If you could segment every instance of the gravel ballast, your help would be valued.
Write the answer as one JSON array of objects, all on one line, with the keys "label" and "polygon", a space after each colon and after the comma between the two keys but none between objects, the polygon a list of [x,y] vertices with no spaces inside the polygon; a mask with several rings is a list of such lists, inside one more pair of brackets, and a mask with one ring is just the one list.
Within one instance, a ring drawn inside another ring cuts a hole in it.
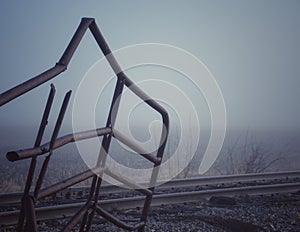
[{"label": "gravel ballast", "polygon": [[[186,232],[190,231],[217,232],[225,231],[242,232],[253,231],[282,232],[291,231],[295,232],[300,231],[300,193],[266,196],[246,196],[236,197],[232,200],[228,201],[215,203],[216,201],[203,200],[193,203],[159,206],[161,207],[152,207],[151,211],[149,215],[145,231],[147,232],[182,231]],[[101,231],[114,232],[125,231],[97,216],[94,221],[91,231]],[[135,209],[123,211],[115,211],[114,214],[128,222],[133,223],[137,222],[140,211]],[[67,220],[55,220],[57,221],[45,222],[40,223],[39,228],[42,231],[60,231]]]}]

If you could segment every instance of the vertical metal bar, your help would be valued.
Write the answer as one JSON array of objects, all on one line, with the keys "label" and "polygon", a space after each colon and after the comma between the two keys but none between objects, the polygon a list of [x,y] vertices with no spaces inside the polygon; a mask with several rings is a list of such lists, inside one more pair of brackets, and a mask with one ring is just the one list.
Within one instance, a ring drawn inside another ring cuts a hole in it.
[{"label": "vertical metal bar", "polygon": [[94,195],[94,199],[97,199],[97,200],[94,200],[94,203],[92,207],[91,211],[87,217],[86,221],[85,232],[88,232],[90,230],[92,223],[92,222],[94,218],[96,207],[95,207],[97,203],[98,199],[99,195],[100,188],[102,180],[103,179],[97,176],[95,177],[96,183],[96,185],[95,186],[91,186],[95,189]]},{"label": "vertical metal bar", "polygon": [[[110,127],[113,132],[113,129],[117,115],[118,110],[124,85],[124,80],[119,78],[118,78],[115,89],[112,101],[110,108],[108,117],[106,125],[106,127]],[[111,133],[109,134],[104,136],[103,139],[101,148],[100,153],[98,159],[97,166],[100,166],[104,168],[106,161],[107,156],[109,149],[109,148],[111,141],[112,135]],[[97,191],[95,195],[98,195]],[[97,198],[98,199],[98,196],[95,199],[95,202]],[[101,181],[100,184],[101,186]]]},{"label": "vertical metal bar", "polygon": [[[159,168],[161,164],[164,151],[166,144],[169,131],[169,118],[167,113],[166,112],[162,114],[163,122],[163,126],[161,135],[160,142],[157,154],[157,158],[161,158],[159,163],[155,163],[153,168],[151,177],[150,182],[150,186],[149,190],[152,191],[152,195],[147,195],[146,198],[143,209],[142,214],[140,221],[145,223],[144,225],[146,224],[147,217],[150,209],[151,203],[153,196],[158,175],[159,171]],[[145,227],[146,226],[144,226],[137,231],[142,232],[143,232]]]},{"label": "vertical metal bar", "polygon": [[[89,195],[87,201],[90,205],[92,199],[94,195],[96,182],[97,180],[97,176],[96,174],[93,178],[91,186]],[[89,213],[91,212],[87,211],[85,214],[81,223],[80,230],[78,231],[82,232],[86,230],[85,229],[87,225],[87,221],[89,217]]]},{"label": "vertical metal bar", "polygon": [[[169,131],[169,117],[167,113],[163,116],[163,126],[160,141],[160,145],[157,152],[157,158],[161,158],[161,162],[154,164],[150,181],[150,186],[153,186],[148,189],[152,191],[152,194],[147,196],[144,205],[143,212],[142,210],[141,222],[145,222],[146,223],[147,218],[150,208],[151,203],[155,188],[155,184],[157,180],[159,169],[160,164],[161,166],[162,159],[166,145]],[[139,231],[139,232],[143,232],[145,228],[146,227],[142,227]]]},{"label": "vertical metal bar", "polygon": [[[31,159],[31,161],[26,182],[22,199],[21,204],[21,209],[18,222],[17,231],[22,231],[24,226],[25,210],[25,208],[24,201],[28,198],[30,189],[34,175],[36,165],[36,161],[37,157],[36,156]],[[47,123],[49,115],[53,101],[55,93],[55,88],[53,84],[51,84],[51,87],[47,102],[44,111],[40,125],[39,129],[34,146],[35,147],[36,147],[40,146],[41,142]]]},{"label": "vertical metal bar", "polygon": [[37,232],[37,224],[35,210],[34,211],[35,204],[34,200],[32,196],[27,196],[27,198],[25,200],[25,208],[27,217],[26,218],[28,219],[26,223],[27,229],[26,227],[27,231],[33,232]]},{"label": "vertical metal bar", "polygon": [[[120,100],[124,85],[124,79],[118,78],[116,84],[114,93],[107,120],[106,127],[111,127],[109,128],[113,129],[115,122],[120,102]],[[112,134],[107,134],[109,135],[104,135],[100,151],[98,158],[97,166],[104,167],[106,162],[107,156],[108,150],[109,152],[109,147],[111,142]],[[95,207],[98,201],[101,183],[102,183],[102,178],[98,176],[96,176],[97,180],[96,188],[94,198],[94,206],[91,212],[87,221],[87,232],[90,229],[95,212],[96,207]]]},{"label": "vertical metal bar", "polygon": [[37,136],[34,146],[35,147],[39,147],[41,143],[42,137],[44,133],[46,126],[48,122],[48,119],[49,115],[52,105],[56,90],[55,91],[55,87],[52,83],[50,86],[50,89],[51,87],[47,103],[46,104],[45,110],[43,115],[41,123]]},{"label": "vertical metal bar", "polygon": [[50,145],[51,148],[53,148],[54,144],[59,132],[64,116],[69,102],[72,91],[71,90],[67,92],[63,101],[63,103],[57,120],[53,134],[51,138]]},{"label": "vertical metal bar", "polygon": [[59,132],[64,116],[66,111],[71,94],[72,91],[69,91],[65,96],[59,115],[51,138],[49,151],[49,155],[46,157],[41,170],[39,176],[34,192],[34,197],[37,198],[38,194],[45,176],[49,161],[51,157],[53,151],[52,149]]}]

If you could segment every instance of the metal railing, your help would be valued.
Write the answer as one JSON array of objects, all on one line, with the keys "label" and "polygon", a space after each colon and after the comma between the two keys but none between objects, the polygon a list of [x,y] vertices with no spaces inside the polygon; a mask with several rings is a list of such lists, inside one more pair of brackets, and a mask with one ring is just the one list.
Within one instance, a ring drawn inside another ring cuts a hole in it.
[{"label": "metal railing", "polygon": [[[92,178],[92,182],[86,202],[73,216],[65,226],[64,231],[69,231],[80,223],[80,231],[89,231],[95,214],[97,213],[109,221],[122,228],[130,231],[134,230],[143,231],[145,226],[154,191],[154,187],[156,182],[165,147],[169,129],[169,119],[167,111],[155,101],[148,96],[126,76],[113,55],[96,24],[94,19],[90,18],[83,18],[69,44],[58,63],[52,68],[37,76],[5,92],[0,95],[0,106],[5,104],[23,94],[50,80],[62,72],[66,70],[69,63],[75,51],[88,28],[94,37],[99,47],[105,56],[117,77],[116,83],[110,108],[105,127],[66,135],[57,139],[69,101],[71,94],[71,90],[66,94],[61,107],[52,135],[50,142],[41,145],[42,138],[45,130],[55,93],[55,87],[52,85],[38,132],[35,143],[33,148],[16,151],[11,151],[7,153],[7,160],[14,161],[31,158],[31,162],[23,195],[17,231],[22,231],[26,230],[31,231],[37,231],[38,227],[36,221],[36,206],[39,200],[90,178]],[[114,126],[122,92],[125,85],[149,106],[161,114],[163,124],[160,139],[160,143],[158,148],[156,154],[149,154],[136,144],[128,139],[120,132],[115,130]],[[42,188],[45,174],[47,170],[49,161],[55,149],[72,142],[78,141],[103,136],[102,145],[98,156],[98,160],[94,168],[85,171],[46,188]],[[137,190],[145,195],[145,199],[141,217],[137,224],[129,224],[120,220],[101,207],[101,201],[99,201],[99,195],[103,173]],[[106,161],[112,137],[113,137],[125,144],[146,159],[153,163],[152,175],[149,181],[149,187],[146,188],[114,173],[106,167]],[[37,157],[47,153],[34,188],[33,194],[29,191],[33,185],[33,177],[36,170]]]}]

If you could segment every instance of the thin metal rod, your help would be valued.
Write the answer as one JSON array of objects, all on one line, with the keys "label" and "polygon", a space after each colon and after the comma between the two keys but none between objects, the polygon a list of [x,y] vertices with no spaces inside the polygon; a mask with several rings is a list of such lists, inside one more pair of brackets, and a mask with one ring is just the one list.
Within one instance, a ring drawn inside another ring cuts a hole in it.
[{"label": "thin metal rod", "polygon": [[55,66],[40,74],[36,76],[31,79],[24,82],[0,94],[0,106],[1,106],[31,90],[44,83],[48,81],[61,73],[66,70],[66,67],[62,65],[56,64]]},{"label": "thin metal rod", "polygon": [[[159,148],[157,153],[157,157],[160,158],[162,158],[166,144],[166,138],[168,137],[169,119],[167,114],[166,113],[165,118],[164,125],[162,129],[161,139]],[[143,209],[142,214],[140,221],[146,223],[147,217],[150,210],[153,194],[151,195],[146,196],[146,198]],[[148,189],[154,193],[158,175],[159,173],[159,169],[161,162],[160,163],[156,163],[153,168],[152,173],[150,180],[150,186],[153,186]],[[144,231],[144,227],[143,227],[138,230],[139,232],[143,232]]]},{"label": "thin metal rod", "polygon": [[78,46],[87,30],[92,22],[94,22],[94,19],[92,18],[82,18],[81,22],[71,40],[68,46],[64,52],[58,63],[66,66],[68,65]]},{"label": "thin metal rod", "polygon": [[[87,232],[90,230],[94,217],[95,213],[95,207],[96,207],[99,196],[100,187],[102,182],[102,178],[101,177],[95,176],[93,180],[93,182],[91,188],[93,191],[94,202],[93,205],[91,212],[87,215],[87,219],[85,221],[86,224],[84,226],[82,223],[81,227],[86,229],[84,230]],[[94,181],[95,179],[95,183]]]},{"label": "thin metal rod", "polygon": [[40,190],[39,194],[37,195],[37,199],[40,199],[53,194],[57,192],[67,188],[71,186],[81,182],[93,176],[94,175],[99,173],[103,171],[103,169],[99,167],[96,168],[87,170],[81,173],[71,177],[67,179],[48,187],[44,189]]},{"label": "thin metal rod", "polygon": [[49,155],[46,157],[40,172],[37,182],[34,192],[34,197],[37,198],[39,192],[43,182],[50,159],[52,155],[52,148],[58,135],[64,116],[66,111],[71,94],[72,91],[68,91],[70,92],[67,92],[63,101],[60,112],[59,113],[55,127],[51,138],[50,144]]},{"label": "thin metal rod", "polygon": [[105,218],[109,221],[113,223],[119,227],[124,229],[127,230],[131,231],[139,229],[144,227],[145,225],[145,223],[143,222],[141,222],[135,225],[130,225],[118,219],[111,214],[100,207],[98,206],[96,206],[96,210],[98,214]]},{"label": "thin metal rod", "polygon": [[[162,161],[162,159],[169,131],[169,119],[168,114],[164,114],[166,115],[162,115],[163,119],[163,125],[160,142],[160,146],[159,146],[157,154],[157,158],[161,158]],[[152,173],[150,180],[150,185],[151,187],[148,189],[154,193],[158,175],[159,173],[159,169],[161,162],[157,163],[155,163],[153,168]],[[146,223],[147,217],[149,213],[152,200],[153,196],[153,194],[151,195],[146,196],[146,200],[145,200],[141,218],[140,221]],[[138,230],[139,232],[143,232],[144,231],[144,227],[143,227]]]},{"label": "thin metal rod", "polygon": [[[96,174],[93,178],[93,179],[90,189],[89,195],[87,199],[87,204],[91,205],[91,202],[95,192],[95,189],[97,178]],[[81,220],[80,232],[81,232],[85,231],[87,224],[88,218],[89,220],[89,215],[90,215],[89,211],[87,211],[84,216],[82,222]]]},{"label": "thin metal rod", "polygon": [[25,200],[25,206],[26,214],[27,222],[26,220],[27,231],[33,232],[37,232],[37,223],[36,216],[34,208],[35,207],[35,203],[33,197],[29,196],[27,196],[27,198]]},{"label": "thin metal rod", "polygon": [[96,21],[92,22],[89,28],[95,39],[99,47],[103,53],[106,57],[106,58],[113,70],[116,75],[120,78],[123,73],[121,68],[118,63],[111,51],[103,36],[95,22]]},{"label": "thin metal rod", "polygon": [[164,116],[168,114],[167,113],[165,109],[159,104],[149,96],[133,82],[126,76],[125,81],[125,85],[135,94],[144,101],[144,102]]},{"label": "thin metal rod", "polygon": [[[73,134],[69,134],[56,139],[53,145],[52,149],[54,150],[67,144],[73,142],[101,136],[107,134],[111,133],[111,129],[109,128],[99,128],[95,130],[90,130],[82,132],[78,132]],[[6,156],[9,161],[16,161],[18,160],[30,158],[34,156],[38,156],[46,153],[50,151],[50,142],[42,145],[38,147],[13,151],[8,152]]]},{"label": "thin metal rod", "polygon": [[118,175],[107,168],[106,168],[104,172],[106,174],[116,180],[142,193],[146,195],[152,195],[152,191],[151,191],[148,189],[137,183],[135,183],[131,180],[125,177],[123,177],[120,175]]},{"label": "thin metal rod", "polygon": [[[90,230],[92,222],[94,218],[95,212],[95,207],[97,203],[99,198],[99,194],[100,188],[102,181],[102,172],[101,175],[95,175],[93,179],[92,186],[91,184],[90,196],[93,196],[94,200],[93,206],[91,212],[87,215],[87,219],[85,221],[86,224],[84,225],[82,224],[81,226],[83,229],[84,227],[87,232]],[[102,161],[101,165],[98,165],[96,166],[105,167],[105,163],[107,156],[107,152],[108,152],[111,139],[111,135],[109,134],[107,135],[105,135],[103,139],[98,158],[98,164],[101,156],[102,157]]]},{"label": "thin metal rod", "polygon": [[49,95],[44,112],[42,119],[37,136],[34,146],[35,147],[36,147],[40,146],[45,129],[48,122],[48,119],[53,102],[53,101],[55,94],[56,90],[54,85],[52,83],[50,86],[50,89],[51,87]]},{"label": "thin metal rod", "polygon": [[69,63],[82,38],[90,24],[94,22],[94,19],[90,18],[83,18],[80,24],[72,38],[68,46],[64,52],[58,63],[53,67],[42,73],[4,92],[0,94],[0,106],[1,106],[18,97],[29,91],[50,80],[66,70]]},{"label": "thin metal rod", "polygon": [[72,91],[71,90],[66,93],[59,115],[51,138],[50,145],[50,151],[53,148],[53,144],[54,145],[60,129],[61,127],[62,122],[68,105]]},{"label": "thin metal rod", "polygon": [[[118,77],[116,84],[110,108],[109,113],[106,124],[106,128],[107,127],[113,128],[115,123],[116,117],[120,102],[120,100],[124,85],[124,83],[123,79],[119,78]],[[110,145],[112,136],[113,135],[109,134],[108,135],[104,135],[101,146],[98,158],[97,165],[104,168],[106,163],[107,155]],[[102,176],[95,176],[96,180],[96,185],[97,186],[92,186],[93,190],[94,188],[95,187],[94,200],[94,206],[91,213],[89,215],[86,226],[86,231],[89,231],[95,214],[95,207],[97,204],[99,198],[99,194],[100,188],[102,181]]]},{"label": "thin metal rod", "polygon": [[88,211],[88,210],[90,206],[88,202],[82,207],[81,207],[79,211],[77,211],[77,213],[72,217],[63,230],[65,232],[71,231],[71,230],[84,216]]},{"label": "thin metal rod", "polygon": [[[17,231],[21,231],[23,230],[25,214],[25,199],[29,200],[28,199],[30,189],[34,175],[36,164],[36,156],[34,156],[31,161],[28,173],[26,182],[22,199],[21,204],[21,211],[19,217],[18,225],[17,227]],[[44,111],[43,115],[37,135],[36,140],[34,146],[37,147],[40,145],[43,136],[48,120],[49,115],[53,101],[55,93],[55,88],[53,84],[51,84],[51,87],[47,102]]]},{"label": "thin metal rod", "polygon": [[155,155],[147,153],[144,149],[137,144],[130,140],[124,135],[119,131],[115,129],[113,131],[113,136],[118,140],[132,149],[148,160],[154,163],[159,163],[161,162],[161,158],[157,158]]}]

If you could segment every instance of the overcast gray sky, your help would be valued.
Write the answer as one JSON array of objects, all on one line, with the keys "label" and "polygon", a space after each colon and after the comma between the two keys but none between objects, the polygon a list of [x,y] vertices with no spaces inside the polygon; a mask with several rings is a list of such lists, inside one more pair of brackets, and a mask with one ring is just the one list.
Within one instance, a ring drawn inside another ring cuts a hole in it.
[{"label": "overcast gray sky", "polygon": [[[300,94],[300,2],[296,0],[280,1],[275,0],[255,1],[178,1],[174,0],[164,1],[139,1],[135,0],[115,1],[51,1],[28,1],[24,2],[2,1],[0,9],[0,33],[1,67],[0,93],[52,67],[59,59],[80,22],[81,17],[94,17],[112,50],[120,49],[125,46],[143,43],[159,43],[172,45],[187,50],[206,64],[218,83],[223,94],[226,106],[229,129],[296,130],[300,130],[300,108],[299,104]],[[0,112],[0,122],[2,127],[9,125],[38,125],[49,89],[50,82],[1,107]],[[63,93],[69,89],[75,90],[85,73],[99,58],[103,57],[89,33],[88,32],[75,54],[66,72],[52,81],[57,88],[56,106],[60,105]],[[196,103],[197,96],[190,95]],[[144,79],[149,75],[146,68]],[[68,115],[67,120],[72,116]]]}]

